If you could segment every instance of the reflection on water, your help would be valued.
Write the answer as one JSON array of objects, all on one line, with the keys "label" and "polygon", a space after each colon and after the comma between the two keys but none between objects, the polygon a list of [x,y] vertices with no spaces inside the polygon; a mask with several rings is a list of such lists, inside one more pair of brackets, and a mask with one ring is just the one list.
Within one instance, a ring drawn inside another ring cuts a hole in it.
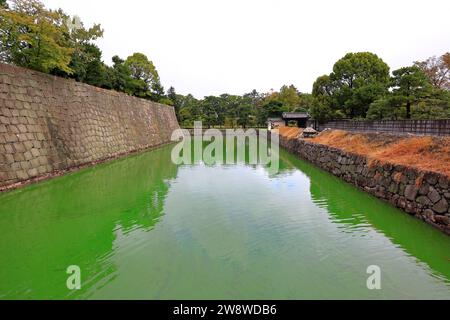
[{"label": "reflection on water", "polygon": [[[25,298],[56,298],[226,299],[376,298],[450,298],[450,238],[443,234],[286,152],[281,152],[280,174],[270,176],[263,166],[248,166],[242,163],[225,166],[206,166],[201,163],[178,167],[170,162],[171,146],[163,148],[56,179],[0,196],[0,297],[4,299]],[[82,290],[70,292],[66,287],[66,267],[77,264],[82,269]],[[366,287],[368,265],[379,265],[382,270],[382,291],[369,291]]]}]

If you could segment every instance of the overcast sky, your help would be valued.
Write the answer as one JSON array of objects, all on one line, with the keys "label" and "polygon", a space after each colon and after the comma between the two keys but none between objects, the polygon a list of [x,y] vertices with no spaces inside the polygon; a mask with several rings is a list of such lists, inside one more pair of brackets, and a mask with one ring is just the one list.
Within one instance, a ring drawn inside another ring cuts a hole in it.
[{"label": "overcast sky", "polygon": [[331,72],[333,64],[347,52],[369,51],[378,54],[392,69],[409,65],[414,61],[421,60],[450,51],[450,0],[338,0],[312,0],[308,1],[280,0],[112,0],[42,0],[50,8],[61,8],[69,14],[80,16],[85,25],[100,23],[105,30],[104,38],[97,42],[104,54],[104,61],[109,64],[112,56],[116,54],[124,58],[135,52],[145,53],[154,63],[167,90],[172,85],[181,94],[191,93],[200,98],[206,95],[233,94],[242,94],[255,89],[264,93],[272,89],[278,90],[283,84],[293,84],[303,92],[310,92],[316,77]]}]

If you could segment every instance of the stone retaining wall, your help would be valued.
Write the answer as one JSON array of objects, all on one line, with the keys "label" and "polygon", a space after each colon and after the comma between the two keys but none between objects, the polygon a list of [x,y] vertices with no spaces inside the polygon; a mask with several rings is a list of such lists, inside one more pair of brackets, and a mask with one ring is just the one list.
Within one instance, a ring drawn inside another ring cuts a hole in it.
[{"label": "stone retaining wall", "polygon": [[281,146],[335,175],[377,197],[386,201],[412,215],[440,229],[450,235],[450,210],[449,206],[450,200],[450,181],[449,177],[433,172],[423,172],[400,165],[384,164],[370,161],[365,157],[345,152],[339,149],[298,139],[290,139],[280,136],[280,142]]},{"label": "stone retaining wall", "polygon": [[173,108],[168,106],[133,97],[120,93],[103,89],[21,68],[0,64],[0,190],[12,185],[58,172],[116,157],[120,155],[156,146],[170,142],[171,133],[174,129],[179,128]]}]

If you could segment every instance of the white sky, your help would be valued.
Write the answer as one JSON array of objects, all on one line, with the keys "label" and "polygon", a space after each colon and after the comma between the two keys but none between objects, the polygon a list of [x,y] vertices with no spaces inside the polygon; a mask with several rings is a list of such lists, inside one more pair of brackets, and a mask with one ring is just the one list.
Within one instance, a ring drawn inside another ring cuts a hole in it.
[{"label": "white sky", "polygon": [[135,52],[143,52],[154,62],[166,90],[172,85],[181,94],[191,93],[198,98],[208,95],[231,94],[243,94],[254,89],[264,93],[272,89],[278,90],[283,84],[293,84],[303,92],[310,92],[317,76],[330,73],[334,63],[348,52],[368,51],[378,54],[393,69],[409,65],[414,61],[421,60],[450,51],[450,0],[315,0],[305,1],[283,0],[110,0],[42,0],[50,8],[60,8],[72,15],[79,15],[87,27],[95,22],[100,23],[105,30],[104,38],[98,41],[106,63],[110,64],[111,57],[116,54],[124,58]]}]

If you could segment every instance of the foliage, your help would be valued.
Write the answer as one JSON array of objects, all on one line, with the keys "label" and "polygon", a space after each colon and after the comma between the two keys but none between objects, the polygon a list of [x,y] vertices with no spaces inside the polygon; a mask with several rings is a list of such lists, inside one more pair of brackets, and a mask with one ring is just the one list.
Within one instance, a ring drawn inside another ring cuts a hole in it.
[{"label": "foliage", "polygon": [[323,123],[329,120],[333,119],[333,114],[332,110],[329,105],[325,104],[320,101],[316,99],[314,103],[311,107],[310,109],[310,113],[313,119],[318,121],[321,123]]},{"label": "foliage", "polygon": [[132,80],[134,79],[131,76],[131,70],[125,65],[125,61],[116,55],[112,58],[113,64],[112,68],[110,70],[110,74],[111,88],[115,90],[120,92],[124,92],[131,95],[140,88],[136,88],[136,85],[143,84]]},{"label": "foliage", "polygon": [[170,102],[165,96],[164,89],[160,82],[158,73],[152,62],[143,53],[135,53],[124,61],[117,56],[113,57],[113,67],[108,67],[102,60],[102,53],[99,47],[93,42],[102,37],[104,32],[98,23],[87,29],[78,17],[71,18],[60,9],[56,10],[46,9],[43,3],[38,0],[12,0],[9,7],[4,1],[0,1],[0,62],[9,63],[64,77],[69,77],[81,82],[100,87],[112,89],[132,95],[157,101]]},{"label": "foliage", "polygon": [[398,108],[394,108],[395,102],[393,98],[389,96],[390,97],[385,97],[378,99],[371,104],[367,114],[367,120],[395,120],[401,117],[401,110]]},{"label": "foliage", "polygon": [[425,73],[421,69],[416,66],[411,66],[398,69],[393,72],[393,76],[391,80],[391,86],[393,89],[392,93],[398,102],[396,106],[406,105],[406,118],[411,119],[411,105],[418,102],[426,97],[430,93],[431,87],[428,79]]},{"label": "foliage", "polygon": [[72,18],[65,14],[63,14],[65,23],[67,26],[67,36],[69,45],[73,50],[69,67],[73,72],[69,74],[57,69],[52,71],[52,73],[61,76],[69,76],[78,81],[101,87],[104,86],[106,76],[105,71],[106,69],[101,59],[102,57],[102,52],[93,42],[103,36],[103,31],[99,24],[94,24],[93,27],[86,29],[80,18],[76,16]]},{"label": "foliage", "polygon": [[71,74],[73,71],[69,66],[74,48],[70,47],[70,42],[67,36],[68,30],[65,24],[65,14],[60,10],[55,11],[46,9],[40,1],[36,0],[12,0],[10,8],[2,8],[0,24],[1,52],[0,58],[2,62],[10,63],[44,72],[49,72],[55,69]]},{"label": "foliage", "polygon": [[[450,55],[446,54],[439,58],[431,58],[422,63],[416,62],[414,66],[402,68],[393,72],[393,76],[389,78],[389,67],[374,54],[364,52],[362,53],[349,53],[336,63],[331,74],[318,77],[313,86],[312,95],[320,102],[312,104],[311,113],[314,118],[327,119],[343,115],[347,118],[358,119],[389,119],[430,118],[435,119],[445,117],[448,113],[450,101],[449,91],[443,89],[447,74],[446,64],[450,59]],[[435,87],[431,88],[430,81],[434,81]]]},{"label": "foliage", "polygon": [[448,52],[443,55],[439,57],[434,56],[424,61],[420,62],[415,62],[415,66],[419,67],[427,76],[430,82],[435,88],[442,89],[450,90],[450,52]]},{"label": "foliage", "polygon": [[158,101],[163,98],[164,94],[164,90],[160,83],[159,75],[152,61],[149,60],[146,55],[139,53],[135,53],[128,57],[124,64],[125,68],[129,69],[133,84],[130,89],[133,95],[144,98],[154,98],[151,100]]},{"label": "foliage", "polygon": [[103,36],[104,31],[98,23],[86,28],[80,18],[67,15],[63,10],[48,10],[40,0],[0,0],[0,62],[13,64],[64,77],[68,77],[95,86],[110,89],[173,106],[180,124],[191,127],[195,121],[201,120],[208,126],[230,126],[234,127],[265,126],[268,117],[280,117],[283,112],[309,112],[314,119],[322,122],[339,118],[367,119],[440,118],[450,117],[450,52],[438,57],[432,57],[425,61],[395,71],[390,79],[389,68],[377,55],[369,52],[349,53],[335,63],[331,74],[320,76],[314,83],[311,94],[300,92],[293,84],[282,86],[279,91],[260,93],[255,90],[241,96],[226,94],[219,96],[209,96],[199,100],[191,95],[179,95],[172,86],[166,93],[162,85],[158,72],[152,61],[144,53],[134,53],[124,60],[117,56],[112,57],[112,66],[103,63],[102,52],[95,41]]},{"label": "foliage", "polygon": [[351,118],[358,117],[365,117],[368,109],[368,106],[380,96],[387,92],[389,81],[389,66],[373,53],[365,52],[360,53],[350,53],[346,55],[335,64],[330,79],[334,87],[332,95],[331,106],[338,107],[342,107],[346,115]]}]

